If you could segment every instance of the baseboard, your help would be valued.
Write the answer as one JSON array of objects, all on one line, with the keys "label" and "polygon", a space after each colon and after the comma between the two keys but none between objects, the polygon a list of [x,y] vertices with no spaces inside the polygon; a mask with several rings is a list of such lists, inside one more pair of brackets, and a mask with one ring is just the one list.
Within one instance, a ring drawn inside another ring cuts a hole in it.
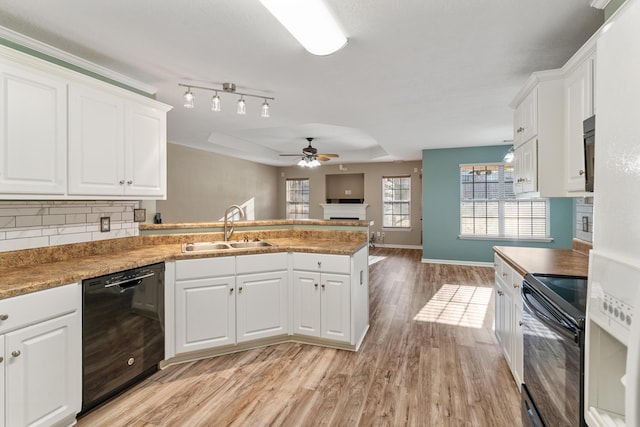
[{"label": "baseboard", "polygon": [[470,261],[454,260],[432,259],[424,259],[424,258],[420,261],[423,263],[446,264],[455,265],[471,266],[490,267],[494,266],[493,262],[478,262]]},{"label": "baseboard", "polygon": [[416,245],[406,245],[386,244],[382,244],[375,242],[373,243],[375,247],[386,248],[408,249],[417,249],[422,250],[422,246]]}]

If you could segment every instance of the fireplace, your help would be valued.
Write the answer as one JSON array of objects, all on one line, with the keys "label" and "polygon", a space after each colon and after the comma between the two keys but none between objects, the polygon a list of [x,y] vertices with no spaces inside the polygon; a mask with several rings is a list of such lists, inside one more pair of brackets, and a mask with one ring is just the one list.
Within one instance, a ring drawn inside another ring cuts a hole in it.
[{"label": "fireplace", "polygon": [[323,211],[323,219],[343,219],[366,220],[366,209],[369,204],[363,203],[358,204],[354,203],[329,203],[327,204],[321,204]]}]

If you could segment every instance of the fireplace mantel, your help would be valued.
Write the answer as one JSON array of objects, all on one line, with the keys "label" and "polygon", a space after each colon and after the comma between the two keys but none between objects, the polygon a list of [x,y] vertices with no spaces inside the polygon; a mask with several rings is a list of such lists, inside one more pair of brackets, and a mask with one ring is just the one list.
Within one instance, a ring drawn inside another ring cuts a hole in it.
[{"label": "fireplace mantel", "polygon": [[321,204],[323,211],[323,219],[351,219],[366,220],[366,209],[369,205],[365,203],[361,204],[349,204]]}]

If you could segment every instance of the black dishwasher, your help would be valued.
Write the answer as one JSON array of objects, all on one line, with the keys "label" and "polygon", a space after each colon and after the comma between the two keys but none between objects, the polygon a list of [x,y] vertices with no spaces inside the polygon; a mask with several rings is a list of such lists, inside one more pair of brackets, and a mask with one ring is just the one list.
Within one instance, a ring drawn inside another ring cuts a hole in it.
[{"label": "black dishwasher", "polygon": [[82,414],[86,412],[146,377],[157,371],[159,362],[164,359],[164,262],[89,279],[83,281],[83,370]]}]

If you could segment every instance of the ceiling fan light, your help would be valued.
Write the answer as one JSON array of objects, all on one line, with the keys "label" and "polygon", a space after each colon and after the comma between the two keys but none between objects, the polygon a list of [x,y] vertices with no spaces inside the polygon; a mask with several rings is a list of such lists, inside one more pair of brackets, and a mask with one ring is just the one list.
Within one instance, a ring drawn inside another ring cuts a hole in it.
[{"label": "ceiling fan light", "polygon": [[261,117],[265,118],[269,118],[270,116],[270,107],[266,99],[265,99],[261,107]]},{"label": "ceiling fan light", "polygon": [[301,159],[297,164],[298,166],[305,167],[307,164],[307,162],[305,158],[301,158]]},{"label": "ceiling fan light", "polygon": [[347,44],[347,39],[330,11],[322,0],[259,0],[263,5],[293,36],[307,51],[315,55],[328,55],[335,52]]},{"label": "ceiling fan light", "polygon": [[237,114],[241,115],[245,115],[246,113],[246,103],[242,95],[238,102],[237,107]]},{"label": "ceiling fan light", "polygon": [[188,88],[184,95],[185,102],[184,103],[184,107],[187,108],[194,108],[194,96],[190,88]]},{"label": "ceiling fan light", "polygon": [[320,161],[314,158],[314,159],[309,162],[309,167],[316,167],[321,165]]},{"label": "ceiling fan light", "polygon": [[220,98],[217,92],[216,92],[212,99],[211,109],[212,111],[217,112],[221,111],[221,105]]}]

